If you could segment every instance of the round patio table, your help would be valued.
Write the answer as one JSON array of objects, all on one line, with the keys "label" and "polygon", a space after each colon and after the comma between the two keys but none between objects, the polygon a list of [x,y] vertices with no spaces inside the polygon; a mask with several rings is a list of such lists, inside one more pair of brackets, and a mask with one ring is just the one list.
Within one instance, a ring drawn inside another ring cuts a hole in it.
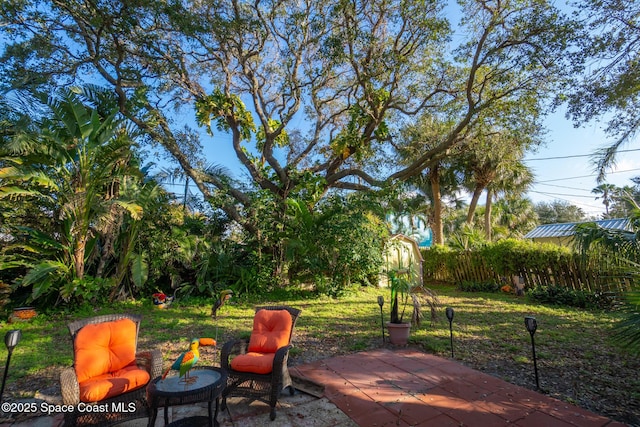
[{"label": "round patio table", "polygon": [[[190,373],[190,377],[196,380],[190,383],[186,383],[177,376],[166,377],[163,381],[160,376],[151,381],[147,387],[147,401],[150,408],[149,427],[154,426],[157,418],[157,411],[160,406],[164,407],[165,426],[168,424],[168,408],[171,406],[184,405],[203,402],[208,402],[209,422],[210,427],[218,426],[217,416],[219,409],[219,398],[227,383],[227,372],[218,367],[205,367],[194,367]],[[212,405],[215,400],[215,414],[212,410]]]}]

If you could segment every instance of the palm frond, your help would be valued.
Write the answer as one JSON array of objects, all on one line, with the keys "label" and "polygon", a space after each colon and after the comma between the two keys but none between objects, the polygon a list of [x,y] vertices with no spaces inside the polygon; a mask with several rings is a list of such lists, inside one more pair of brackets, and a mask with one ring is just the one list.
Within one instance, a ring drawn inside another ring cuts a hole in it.
[{"label": "palm frond", "polygon": [[209,164],[205,166],[204,171],[206,174],[217,178],[218,179],[226,182],[230,182],[232,180],[232,176],[231,171],[227,168],[221,165],[215,164]]},{"label": "palm frond", "polygon": [[640,291],[632,291],[624,294],[623,299],[625,303],[623,309],[627,314],[624,320],[615,325],[612,339],[622,347],[636,354],[640,354]]},{"label": "palm frond", "polygon": [[143,213],[143,209],[141,205],[136,202],[124,200],[116,200],[115,203],[124,209],[130,214],[133,219],[138,220],[142,218]]},{"label": "palm frond", "polygon": [[[35,265],[24,277],[22,281],[22,286],[34,285],[46,281],[51,281],[50,276],[54,274],[58,276],[67,274],[69,271],[69,266],[62,262],[51,260],[46,260]],[[34,287],[34,293],[35,291],[35,285]]]}]

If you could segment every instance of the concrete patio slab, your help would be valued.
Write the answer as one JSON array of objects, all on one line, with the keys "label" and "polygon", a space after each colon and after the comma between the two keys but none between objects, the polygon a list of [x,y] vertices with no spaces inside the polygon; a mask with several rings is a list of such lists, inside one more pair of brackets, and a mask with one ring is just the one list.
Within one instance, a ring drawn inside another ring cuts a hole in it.
[{"label": "concrete patio slab", "polygon": [[[321,360],[308,364],[290,367],[292,375],[309,384],[321,384],[324,388],[320,394],[313,395],[298,391],[293,397],[286,392],[279,398],[276,421],[270,422],[268,405],[260,402],[250,403],[240,398],[229,398],[228,410],[220,412],[218,418],[221,427],[260,427],[270,425],[276,427],[313,427],[454,426],[489,427],[493,426],[526,427],[623,427],[623,424],[537,392],[505,382],[497,378],[469,368],[453,360],[438,357],[407,348],[397,349],[382,349]],[[196,421],[206,421],[207,404],[169,407],[169,422],[200,416]],[[13,427],[60,427],[64,421],[59,415],[54,417],[42,417],[12,424]],[[147,425],[147,418],[123,423],[120,427],[142,427]],[[164,425],[163,413],[159,412],[156,427]]]}]

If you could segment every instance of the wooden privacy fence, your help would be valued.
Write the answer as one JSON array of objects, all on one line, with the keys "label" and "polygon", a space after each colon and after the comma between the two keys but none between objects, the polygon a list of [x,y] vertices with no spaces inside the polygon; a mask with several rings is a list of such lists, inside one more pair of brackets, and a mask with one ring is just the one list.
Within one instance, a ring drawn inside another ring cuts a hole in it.
[{"label": "wooden privacy fence", "polygon": [[[553,285],[591,292],[621,292],[630,290],[633,284],[632,277],[621,275],[618,271],[615,259],[597,258],[593,257],[585,262],[577,256],[564,258],[541,267],[524,267],[506,274],[499,274],[477,253],[469,251],[448,254],[448,260],[436,264],[432,263],[427,263],[424,268],[424,276],[426,281],[431,280],[452,282],[459,285],[464,282],[476,282],[480,283],[491,281],[512,285],[512,276],[520,276],[524,281],[525,288],[531,288],[536,286]],[[430,255],[426,251],[425,258]]]}]

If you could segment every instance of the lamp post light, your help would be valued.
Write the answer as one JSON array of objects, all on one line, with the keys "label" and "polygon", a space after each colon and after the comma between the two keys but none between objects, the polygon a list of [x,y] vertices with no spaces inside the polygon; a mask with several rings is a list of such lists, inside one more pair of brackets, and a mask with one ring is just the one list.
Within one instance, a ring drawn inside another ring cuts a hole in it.
[{"label": "lamp post light", "polygon": [[383,346],[385,341],[384,326],[384,321],[383,310],[384,300],[383,296],[378,296],[377,301],[380,308],[381,316],[381,324],[382,336],[382,340]]},{"label": "lamp post light", "polygon": [[524,319],[525,326],[531,337],[532,351],[533,356],[535,377],[536,385],[536,389],[540,390],[539,383],[537,364],[536,356],[534,335],[537,329],[537,322],[535,318],[527,315]]},{"label": "lamp post light", "polygon": [[1,387],[0,392],[0,401],[1,403],[4,390],[9,366],[12,353],[14,349],[20,341],[21,337],[21,330],[11,330],[6,333],[4,340],[8,351],[8,354]]},{"label": "lamp post light", "polygon": [[445,312],[450,326],[450,339],[451,351],[451,355],[452,359],[454,357],[453,344],[452,323],[454,316],[454,309],[450,307],[447,307]]}]

